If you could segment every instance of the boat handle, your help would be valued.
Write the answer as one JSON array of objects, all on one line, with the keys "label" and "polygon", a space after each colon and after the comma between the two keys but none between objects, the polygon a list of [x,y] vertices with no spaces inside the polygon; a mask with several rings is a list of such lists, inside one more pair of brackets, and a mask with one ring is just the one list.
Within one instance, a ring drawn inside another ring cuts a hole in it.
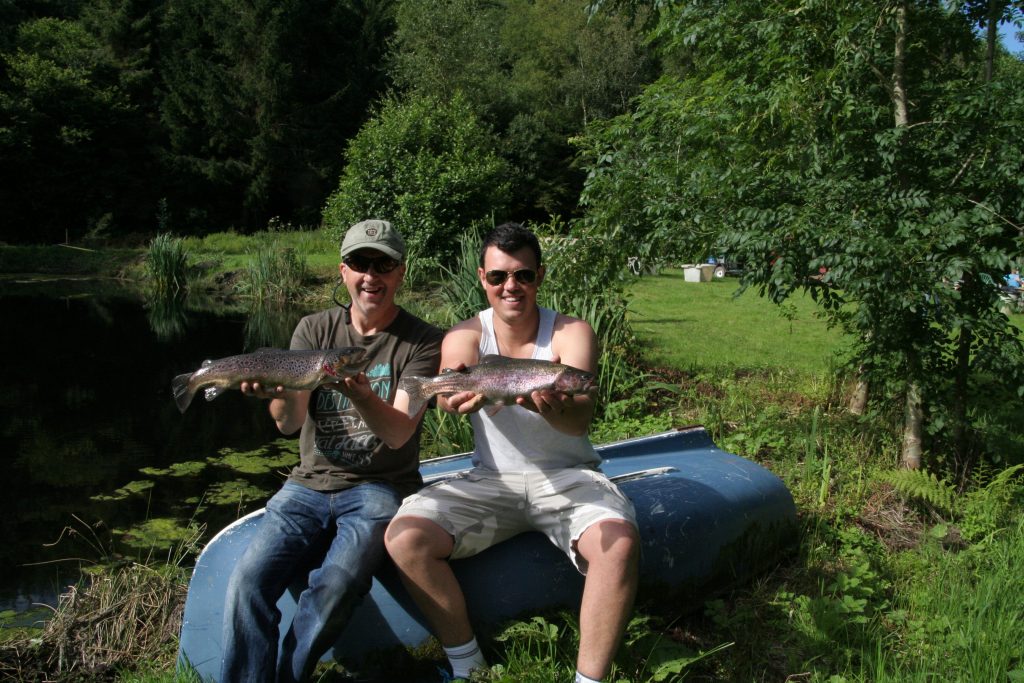
[{"label": "boat handle", "polygon": [[669,466],[663,467],[652,468],[623,474],[610,477],[611,481],[617,484],[628,481],[654,476],[678,472],[677,468]]}]

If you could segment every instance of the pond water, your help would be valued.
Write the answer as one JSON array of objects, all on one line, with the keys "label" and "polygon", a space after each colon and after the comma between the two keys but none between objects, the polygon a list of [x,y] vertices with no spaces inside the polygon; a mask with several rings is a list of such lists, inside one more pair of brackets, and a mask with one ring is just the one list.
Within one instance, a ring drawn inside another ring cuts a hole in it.
[{"label": "pond water", "polygon": [[55,604],[58,593],[78,578],[81,568],[99,562],[173,557],[185,536],[200,532],[205,539],[236,517],[262,505],[297,459],[297,441],[279,437],[263,404],[232,390],[211,402],[197,400],[181,415],[169,393],[172,376],[198,368],[202,361],[270,346],[287,347],[291,330],[303,311],[259,312],[255,315],[171,302],[155,305],[128,291],[71,291],[61,286],[61,294],[43,293],[36,284],[4,282],[0,288],[0,314],[6,331],[0,378],[0,449],[7,483],[0,498],[0,611],[24,612],[37,604]]}]

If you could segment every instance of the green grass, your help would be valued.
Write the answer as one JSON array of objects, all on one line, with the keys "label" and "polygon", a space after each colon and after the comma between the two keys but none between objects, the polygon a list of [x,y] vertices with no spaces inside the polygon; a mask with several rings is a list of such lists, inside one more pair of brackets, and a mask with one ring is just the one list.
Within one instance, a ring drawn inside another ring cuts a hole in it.
[{"label": "green grass", "polygon": [[631,288],[630,321],[641,343],[642,356],[647,364],[682,369],[729,367],[744,369],[784,368],[808,372],[823,372],[844,341],[842,333],[831,329],[815,315],[816,307],[808,295],[794,298],[780,307],[760,297],[751,289],[736,297],[739,281],[733,278],[703,283],[685,282],[681,269],[666,269],[660,275],[644,277]]},{"label": "green grass", "polygon": [[339,259],[337,242],[323,230],[266,230],[249,235],[227,232],[213,233],[201,238],[185,238],[185,246],[195,260],[214,259],[220,261],[222,270],[242,270],[248,267],[252,259],[252,254],[271,245],[283,249],[290,249],[301,257],[309,269],[316,272],[336,271]]}]

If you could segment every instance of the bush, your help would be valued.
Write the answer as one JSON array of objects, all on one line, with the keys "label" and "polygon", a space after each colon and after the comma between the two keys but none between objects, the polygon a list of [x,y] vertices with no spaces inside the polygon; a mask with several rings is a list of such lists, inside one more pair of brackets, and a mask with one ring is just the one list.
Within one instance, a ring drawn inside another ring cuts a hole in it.
[{"label": "bush", "polygon": [[329,197],[324,213],[324,226],[339,239],[350,225],[369,217],[391,220],[405,237],[410,257],[416,264],[417,280],[427,281],[438,268],[456,256],[459,236],[474,222],[505,211],[509,189],[507,164],[494,152],[494,139],[461,95],[456,95],[449,103],[422,96],[388,100],[347,147],[348,163],[336,192]]}]

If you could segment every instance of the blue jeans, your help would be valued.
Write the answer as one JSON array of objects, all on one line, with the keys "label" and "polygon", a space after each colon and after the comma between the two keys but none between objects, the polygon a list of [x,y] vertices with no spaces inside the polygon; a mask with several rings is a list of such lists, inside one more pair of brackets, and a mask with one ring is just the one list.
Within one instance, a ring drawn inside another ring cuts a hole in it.
[{"label": "blue jeans", "polygon": [[[353,609],[370,590],[373,574],[384,556],[383,533],[403,499],[388,483],[370,482],[337,492],[318,492],[289,481],[267,502],[265,515],[258,530],[230,577],[224,610],[223,653],[220,682],[273,681],[276,669],[278,682],[307,681],[320,658],[334,644],[350,618]],[[280,612],[275,604],[302,570],[315,565],[308,575],[308,587],[299,595],[295,616],[278,653]],[[324,543],[330,543],[324,555]]]}]

